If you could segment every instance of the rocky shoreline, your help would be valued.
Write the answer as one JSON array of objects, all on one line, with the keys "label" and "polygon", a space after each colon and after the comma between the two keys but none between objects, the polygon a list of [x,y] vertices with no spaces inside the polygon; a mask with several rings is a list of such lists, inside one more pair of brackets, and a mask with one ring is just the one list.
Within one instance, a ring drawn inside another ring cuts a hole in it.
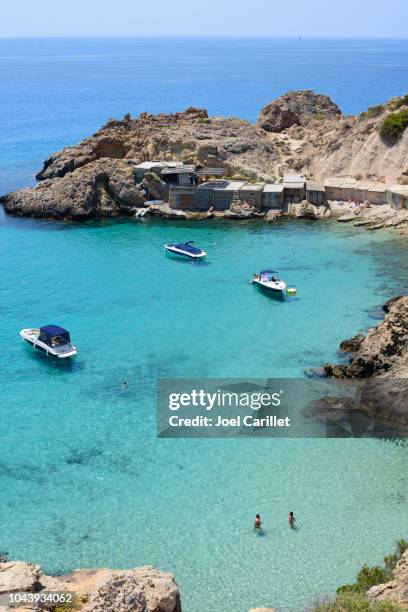
[{"label": "rocky shoreline", "polygon": [[[66,147],[50,156],[37,176],[38,185],[3,195],[0,202],[8,214],[29,217],[80,221],[97,218],[132,217],[144,208],[146,191],[155,198],[162,199],[161,183],[147,176],[139,183],[135,180],[134,167],[153,158],[224,169],[226,179],[281,182],[286,173],[302,173],[307,180],[321,180],[327,176],[349,177],[356,180],[395,182],[404,185],[408,183],[408,162],[406,158],[408,131],[396,142],[387,142],[381,137],[379,128],[384,118],[399,104],[398,108],[405,108],[405,97],[391,100],[377,113],[367,112],[355,117],[344,117],[337,106],[327,97],[310,91],[298,91],[285,94],[262,109],[256,123],[232,117],[210,117],[205,109],[189,108],[180,113],[151,115],[142,112],[137,119],[128,114],[121,120],[110,120],[98,131],[75,146]],[[357,205],[350,202],[329,202],[324,206],[316,206],[305,201],[281,211],[259,212],[246,203],[221,213],[211,210],[205,213],[170,209],[167,204],[150,206],[143,214],[173,219],[261,218],[270,223],[283,215],[312,219],[339,216],[348,221],[374,229],[396,225],[404,233],[408,228],[408,210],[396,211],[385,205]]]},{"label": "rocky shoreline", "polygon": [[339,379],[355,381],[357,388],[356,398],[344,397],[325,397],[312,405],[310,413],[321,416],[328,415],[334,411],[348,413],[355,411],[364,415],[378,424],[394,428],[396,434],[406,437],[408,433],[408,296],[395,296],[384,304],[384,321],[369,330],[367,335],[359,334],[342,342],[339,351],[348,359],[348,363],[328,364],[323,365],[323,374]]},{"label": "rocky shoreline", "polygon": [[140,567],[128,570],[94,569],[79,569],[62,576],[54,577],[43,573],[40,566],[20,561],[0,562],[0,612],[15,610],[21,611],[38,610],[37,606],[24,602],[16,606],[3,605],[8,596],[17,593],[37,594],[56,593],[74,593],[73,601],[64,605],[48,604],[41,609],[52,611],[59,610],[72,610],[84,612],[181,612],[181,602],[179,589],[172,575],[157,570],[151,566]]}]

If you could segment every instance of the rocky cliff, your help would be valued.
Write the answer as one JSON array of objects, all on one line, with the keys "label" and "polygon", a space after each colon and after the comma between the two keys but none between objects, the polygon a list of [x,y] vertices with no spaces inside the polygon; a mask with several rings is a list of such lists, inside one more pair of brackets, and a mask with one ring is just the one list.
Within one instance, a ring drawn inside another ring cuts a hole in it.
[{"label": "rocky cliff", "polygon": [[[75,606],[63,608],[87,612],[181,612],[180,594],[178,587],[171,574],[161,572],[150,566],[141,567],[129,570],[112,570],[108,569],[86,570],[82,569],[63,576],[55,577],[48,576],[42,572],[40,566],[18,561],[0,563],[0,596],[18,592],[35,593],[58,592],[75,593]],[[5,612],[9,610],[33,610],[38,608],[26,604],[12,608],[7,605],[0,605],[0,611]],[[51,610],[53,606],[44,608]]]},{"label": "rocky cliff", "polygon": [[402,610],[408,610],[408,550],[402,556],[393,572],[392,580],[384,584],[373,586],[368,592],[368,596],[370,600],[380,602],[388,601],[396,603]]},{"label": "rocky cliff", "polygon": [[[391,181],[408,182],[408,130],[395,142],[385,142],[379,134],[379,128],[385,116],[391,113],[398,100],[356,117],[343,117],[338,108],[329,98],[310,91],[302,91],[285,94],[262,109],[256,124],[233,117],[208,117],[207,110],[192,108],[173,114],[149,115],[145,113],[136,118],[127,115],[121,120],[110,120],[98,132],[74,146],[65,148],[50,156],[37,176],[39,183],[35,187],[7,194],[0,199],[6,211],[11,214],[40,217],[71,218],[77,219],[126,215],[143,202],[141,186],[136,184],[132,169],[135,164],[152,159],[175,160],[225,168],[227,176],[236,176],[279,182],[285,172],[302,172],[309,178],[322,178],[332,174]],[[404,110],[405,98],[400,98],[400,108]]]},{"label": "rocky cliff", "polygon": [[318,413],[329,415],[334,410],[346,412],[358,411],[381,426],[385,425],[384,431],[387,432],[387,426],[396,435],[408,436],[408,296],[399,296],[391,299],[384,305],[385,317],[383,322],[368,331],[367,335],[360,334],[341,343],[340,350],[349,355],[347,364],[325,364],[324,369],[326,375],[341,378],[355,379],[359,382],[355,397],[338,398],[326,397],[316,403],[312,408]]}]

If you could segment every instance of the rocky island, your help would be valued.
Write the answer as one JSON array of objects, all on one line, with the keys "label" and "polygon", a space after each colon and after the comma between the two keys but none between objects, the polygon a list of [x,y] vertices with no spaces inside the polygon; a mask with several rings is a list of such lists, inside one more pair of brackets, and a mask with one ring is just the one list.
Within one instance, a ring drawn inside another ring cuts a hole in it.
[{"label": "rocky island", "polygon": [[[209,117],[205,109],[189,108],[180,113],[151,115],[142,112],[137,119],[128,114],[121,120],[110,120],[95,134],[76,145],[67,147],[50,156],[37,176],[38,185],[7,194],[0,198],[6,213],[31,217],[79,220],[133,215],[146,205],[146,198],[161,200],[166,199],[163,180],[152,172],[147,172],[139,181],[134,173],[136,165],[156,159],[204,168],[222,168],[226,179],[247,182],[246,192],[252,186],[255,191],[262,182],[280,185],[286,175],[296,173],[307,181],[323,181],[328,177],[341,177],[349,182],[349,190],[341,191],[342,185],[335,182],[324,206],[315,206],[306,196],[279,210],[254,210],[244,196],[237,196],[226,212],[232,218],[264,215],[269,222],[283,213],[312,218],[347,212],[347,220],[374,228],[385,225],[408,226],[404,186],[408,181],[408,163],[406,156],[408,133],[403,129],[397,134],[383,130],[390,118],[404,112],[408,104],[407,97],[396,98],[381,106],[371,108],[361,115],[345,117],[331,98],[308,91],[298,91],[285,94],[262,109],[255,123],[232,117]],[[333,196],[353,199],[355,181],[371,182],[374,194],[377,182],[385,194],[385,184],[399,183],[395,198],[402,210],[398,212],[388,205],[372,206],[368,196],[364,195],[356,202],[346,201],[339,209]],[[212,206],[205,214],[171,210],[165,202],[149,207],[148,214],[181,218],[214,216]]]}]

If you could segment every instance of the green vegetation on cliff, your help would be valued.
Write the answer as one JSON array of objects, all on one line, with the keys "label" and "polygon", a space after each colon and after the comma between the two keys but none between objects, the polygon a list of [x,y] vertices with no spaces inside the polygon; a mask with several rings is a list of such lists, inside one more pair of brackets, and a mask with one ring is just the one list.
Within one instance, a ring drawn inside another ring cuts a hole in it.
[{"label": "green vegetation on cliff", "polygon": [[377,106],[372,106],[367,109],[367,111],[361,113],[361,117],[367,119],[375,118],[383,113],[385,109],[385,105],[375,105]]},{"label": "green vegetation on cliff", "polygon": [[380,136],[386,141],[391,142],[395,142],[401,137],[405,130],[408,126],[408,110],[402,110],[402,111],[391,113],[385,117],[380,126],[379,129]]},{"label": "green vegetation on cliff", "polygon": [[349,593],[338,596],[332,600],[328,600],[320,604],[313,608],[313,612],[403,612],[402,608],[391,602],[370,602],[365,595],[355,593],[351,594]]},{"label": "green vegetation on cliff", "polygon": [[384,601],[380,602],[371,602],[366,596],[367,591],[373,586],[385,583],[392,579],[392,573],[405,551],[408,550],[408,541],[401,539],[396,544],[394,553],[385,557],[384,562],[382,566],[372,566],[364,565],[357,575],[354,583],[348,584],[341,586],[337,589],[337,596],[318,604],[313,607],[313,612],[398,612],[403,611],[401,607],[391,602]]}]

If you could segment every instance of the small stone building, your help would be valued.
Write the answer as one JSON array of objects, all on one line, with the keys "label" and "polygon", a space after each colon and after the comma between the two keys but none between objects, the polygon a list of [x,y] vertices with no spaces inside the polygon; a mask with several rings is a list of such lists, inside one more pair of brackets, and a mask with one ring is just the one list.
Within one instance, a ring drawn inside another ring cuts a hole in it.
[{"label": "small stone building", "polygon": [[240,191],[247,181],[229,180],[219,180],[209,181],[198,186],[197,191],[197,206],[199,210],[207,210],[212,207],[216,210],[222,211],[227,210],[235,199],[240,199]]},{"label": "small stone building", "polygon": [[387,203],[395,210],[408,209],[408,186],[400,185],[391,186],[387,189],[386,196]]},{"label": "small stone building", "polygon": [[245,202],[251,205],[257,209],[261,211],[262,203],[262,195],[264,184],[262,183],[254,183],[246,182],[239,190],[238,194],[240,202]]},{"label": "small stone building", "polygon": [[326,192],[323,183],[308,181],[306,183],[306,200],[310,203],[319,206],[326,204]]},{"label": "small stone building", "polygon": [[197,189],[195,185],[186,186],[182,185],[170,185],[169,190],[169,205],[172,209],[189,210],[197,210]]},{"label": "small stone building", "polygon": [[282,209],[283,197],[283,185],[279,184],[267,183],[264,187],[262,195],[262,209]]},{"label": "small stone building", "polygon": [[305,198],[305,179],[302,175],[294,174],[288,174],[283,176],[283,204],[285,205],[293,203],[298,203],[302,202]]}]

